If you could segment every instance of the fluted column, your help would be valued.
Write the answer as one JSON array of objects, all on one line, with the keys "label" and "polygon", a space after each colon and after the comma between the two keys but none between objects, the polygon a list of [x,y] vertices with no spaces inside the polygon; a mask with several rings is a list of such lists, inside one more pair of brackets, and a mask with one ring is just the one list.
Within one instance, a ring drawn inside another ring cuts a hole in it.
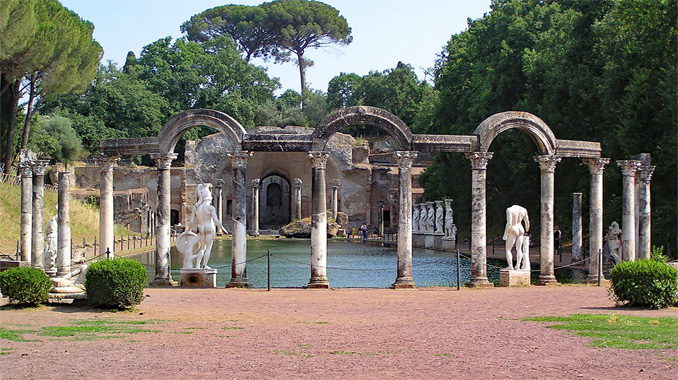
[{"label": "fluted column", "polygon": [[21,261],[31,262],[32,257],[31,253],[32,245],[32,197],[33,175],[31,166],[29,161],[23,161],[20,163],[22,188],[21,193]]},{"label": "fluted column", "polygon": [[554,227],[554,176],[556,164],[561,161],[561,158],[554,155],[543,155],[533,157],[539,165],[541,174],[541,203],[540,226],[540,275],[537,282],[538,285],[547,285],[557,283],[554,273],[554,237],[553,233]]},{"label": "fluted column", "polygon": [[331,184],[332,193],[331,198],[331,217],[336,221],[338,210],[338,190],[340,185],[340,181],[338,180],[333,180]]},{"label": "fluted column", "polygon": [[293,219],[298,220],[302,219],[302,182],[300,178],[295,178],[294,183],[295,181],[294,194],[294,206]]},{"label": "fluted column", "polygon": [[589,260],[589,273],[587,278],[587,282],[596,282],[600,271],[602,275],[602,268],[599,268],[598,261],[599,250],[603,248],[603,176],[604,168],[609,162],[610,158],[593,158],[582,160],[589,168],[591,176],[590,183],[590,224],[589,231],[590,237]]},{"label": "fluted column", "polygon": [[251,181],[252,187],[252,223],[251,236],[259,236],[260,232],[259,231],[259,199],[260,179],[255,179]]},{"label": "fluted column", "polygon": [[48,163],[46,160],[36,160],[31,163],[32,167],[33,177],[32,183],[33,187],[32,204],[33,217],[32,221],[31,256],[31,266],[44,270],[44,259],[43,255],[44,247],[44,234],[43,230],[44,210],[44,180],[45,168]]},{"label": "fluted column", "polygon": [[247,261],[246,238],[246,185],[245,172],[248,158],[252,155],[250,152],[241,151],[227,154],[231,160],[231,165],[233,169],[233,196],[232,219],[233,223],[232,232],[232,261],[231,280],[225,287],[248,287],[250,286],[247,276],[246,259]]},{"label": "fluted column", "polygon": [[157,207],[156,234],[156,259],[155,278],[152,284],[156,286],[175,286],[178,284],[171,279],[170,264],[170,214],[171,192],[171,175],[170,171],[172,161],[178,156],[172,152],[171,154],[159,156],[152,156],[156,163],[158,174],[158,183],[157,194],[158,198]]},{"label": "fluted column", "polygon": [[391,287],[396,289],[403,288],[414,288],[415,286],[412,275],[412,217],[411,182],[411,169],[413,160],[417,157],[418,153],[413,151],[397,151],[393,153],[398,164],[399,174],[399,214],[397,254],[398,258],[397,269],[397,278]]},{"label": "fluted column", "polygon": [[471,279],[468,286],[473,287],[491,287],[494,285],[489,282],[487,277],[486,256],[486,175],[487,163],[493,157],[493,152],[474,152],[470,153],[466,153],[466,157],[472,162],[472,189],[471,244],[471,255],[472,259],[471,268]]},{"label": "fluted column", "polygon": [[650,189],[651,179],[655,166],[643,165],[638,169],[639,185],[638,201],[639,207],[638,242],[638,247],[637,258],[650,258],[651,254],[651,193]]},{"label": "fluted column", "polygon": [[572,214],[572,256],[571,261],[573,262],[581,260],[582,246],[582,193],[573,193]]},{"label": "fluted column", "polygon": [[60,172],[58,175],[58,216],[57,220],[58,224],[57,241],[57,255],[56,259],[57,271],[57,276],[61,277],[71,272],[71,261],[72,253],[70,221],[70,172]]},{"label": "fluted column", "polygon": [[326,273],[327,249],[327,221],[326,198],[326,185],[325,176],[328,153],[321,151],[312,151],[308,153],[312,163],[312,203],[311,226],[311,277],[308,288],[329,288],[329,284]]},{"label": "fluted column", "polygon": [[[215,182],[215,187],[214,206],[216,209],[218,219],[223,222],[223,189],[224,181],[221,179],[217,179]],[[217,235],[223,235],[223,231],[219,228],[217,228]]]},{"label": "fluted column", "polygon": [[100,222],[99,231],[100,235],[99,240],[101,249],[99,254],[105,254],[109,249],[112,259],[114,252],[114,221],[113,176],[113,169],[118,157],[102,155],[97,159],[100,170],[100,181],[99,185],[100,195]]},{"label": "fluted column", "polygon": [[622,260],[627,261],[632,261],[636,259],[635,224],[635,179],[636,173],[641,164],[639,160],[618,160],[617,164],[621,169],[623,178],[622,199]]}]

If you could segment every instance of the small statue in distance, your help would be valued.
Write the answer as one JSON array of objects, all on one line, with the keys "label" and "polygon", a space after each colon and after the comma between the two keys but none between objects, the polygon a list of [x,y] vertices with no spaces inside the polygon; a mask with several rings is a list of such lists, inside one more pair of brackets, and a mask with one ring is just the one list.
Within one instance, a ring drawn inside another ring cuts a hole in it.
[{"label": "small statue in distance", "polygon": [[43,253],[43,257],[45,261],[45,271],[52,276],[57,274],[56,264],[56,260],[58,245],[58,204],[57,207],[57,213],[51,218],[46,227],[46,240]]},{"label": "small statue in distance", "polygon": [[[506,215],[507,221],[503,237],[506,242],[505,247],[508,265],[507,269],[512,270],[514,269],[511,250],[515,244],[516,247],[516,270],[530,271],[529,254],[529,238],[527,238],[528,243],[524,245],[525,235],[529,230],[529,220],[527,210],[519,205],[514,205],[506,209]],[[523,221],[525,225],[523,228]]]},{"label": "small statue in distance", "polygon": [[604,236],[607,243],[607,248],[609,251],[611,257],[616,265],[621,261],[621,253],[622,245],[621,241],[622,231],[616,221],[613,221],[608,229],[608,233]]},{"label": "small statue in distance", "polygon": [[[216,210],[211,204],[212,198],[210,184],[202,183],[195,188],[198,195],[198,200],[193,209],[192,215],[188,221],[186,231],[181,235],[184,254],[184,269],[192,268],[193,258],[197,259],[195,266],[196,269],[211,269],[208,264],[214,239],[216,234],[215,223],[225,234],[229,234],[223,226],[217,215]],[[195,241],[197,237],[197,253],[194,258],[192,253],[195,249]],[[197,223],[198,231],[197,236],[192,232]]]}]

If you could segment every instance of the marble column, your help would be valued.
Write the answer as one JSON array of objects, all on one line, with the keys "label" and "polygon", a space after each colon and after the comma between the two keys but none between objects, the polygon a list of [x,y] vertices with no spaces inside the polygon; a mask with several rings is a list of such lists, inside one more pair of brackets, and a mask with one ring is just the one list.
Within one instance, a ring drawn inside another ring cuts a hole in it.
[{"label": "marble column", "polygon": [[379,216],[379,221],[378,219],[379,225],[379,236],[384,236],[384,204],[385,202],[380,200],[379,202],[378,200],[379,213],[378,218]]},{"label": "marble column", "polygon": [[[175,286],[178,284],[171,278],[170,265],[170,229],[171,177],[171,163],[178,155],[171,153],[167,155],[152,156],[156,163],[158,174],[158,183],[157,194],[158,198],[157,207],[156,234],[156,258],[155,277],[152,283],[155,286]],[[105,247],[102,245],[102,253],[105,253]]]},{"label": "marble column", "polygon": [[57,271],[57,276],[62,277],[70,273],[71,269],[71,261],[72,253],[70,221],[70,172],[60,172],[58,175],[58,212],[57,255],[56,259]]},{"label": "marble column", "polygon": [[466,157],[472,162],[472,195],[471,236],[471,279],[467,286],[474,287],[491,287],[494,285],[487,280],[486,245],[486,170],[488,161],[492,158],[493,152],[473,152],[471,153],[466,153]]},{"label": "marble column", "polygon": [[32,179],[33,175],[30,163],[29,161],[24,161],[20,163],[21,175],[21,183],[22,183],[21,198],[21,261],[31,262],[32,236],[32,188],[33,184]]},{"label": "marble column", "polygon": [[33,187],[32,205],[33,217],[32,221],[31,254],[31,266],[44,270],[44,259],[43,255],[44,247],[43,219],[44,215],[44,180],[45,168],[48,163],[46,160],[36,160],[31,163],[32,167],[33,177],[32,183]]},{"label": "marble column", "polygon": [[641,164],[639,160],[618,160],[617,164],[621,169],[623,178],[622,197],[622,260],[627,261],[633,261],[636,259],[635,226],[635,181],[636,173]]},{"label": "marble column", "polygon": [[553,233],[554,229],[554,176],[556,164],[561,161],[561,158],[554,155],[543,155],[533,157],[539,165],[541,174],[541,202],[540,225],[540,275],[537,282],[538,285],[548,285],[557,283],[554,273],[554,237]]},{"label": "marble column", "polygon": [[573,193],[572,214],[572,256],[571,260],[572,262],[581,260],[582,246],[582,193]]},{"label": "marble column", "polygon": [[340,181],[338,180],[333,180],[331,186],[332,191],[331,200],[331,217],[336,221],[338,210],[338,190],[340,185]]},{"label": "marble column", "polygon": [[[214,206],[216,209],[217,215],[219,220],[223,222],[223,188],[224,182],[222,179],[218,179],[215,181],[216,187],[215,185]],[[223,231],[217,227],[217,235],[223,235]]]},{"label": "marble column", "polygon": [[327,223],[326,200],[326,184],[325,180],[327,159],[329,155],[328,152],[320,151],[312,151],[308,153],[312,163],[312,203],[311,226],[311,278],[307,288],[329,288],[329,284],[326,273],[327,249]]},{"label": "marble column", "polygon": [[233,171],[233,189],[232,222],[233,222],[232,233],[232,258],[231,281],[225,286],[229,288],[234,287],[242,288],[250,286],[247,276],[246,263],[247,258],[246,241],[247,230],[246,221],[247,216],[246,209],[246,181],[245,174],[248,158],[253,154],[250,152],[240,151],[227,154],[230,158]]},{"label": "marble column", "polygon": [[114,254],[114,227],[113,170],[117,157],[113,157],[103,155],[98,158],[98,162],[100,170],[100,181],[99,185],[100,195],[100,223],[99,230],[100,254],[105,254],[109,249],[112,259]]},{"label": "marble column", "polygon": [[641,165],[638,171],[639,183],[638,201],[639,207],[638,240],[638,245],[637,258],[651,258],[651,193],[650,189],[651,179],[655,166],[645,165]]},{"label": "marble column", "polygon": [[591,177],[590,182],[590,224],[589,231],[590,237],[589,260],[589,272],[586,281],[590,283],[596,283],[599,273],[602,273],[602,268],[599,268],[598,261],[599,250],[602,250],[603,244],[603,176],[604,168],[609,162],[610,158],[590,158],[582,160],[589,168]]},{"label": "marble column", "polygon": [[397,277],[395,281],[392,285],[393,289],[408,288],[414,288],[415,286],[412,275],[412,207],[411,184],[411,169],[413,160],[417,157],[418,153],[414,151],[397,151],[393,153],[398,164],[399,174],[399,215],[398,232],[397,255]]},{"label": "marble column", "polygon": [[294,196],[294,202],[293,219],[298,220],[302,219],[302,182],[300,178],[295,178],[294,183],[295,181]]},{"label": "marble column", "polygon": [[259,231],[259,197],[260,179],[255,179],[251,181],[252,187],[252,223],[251,236],[259,236],[260,232]]}]

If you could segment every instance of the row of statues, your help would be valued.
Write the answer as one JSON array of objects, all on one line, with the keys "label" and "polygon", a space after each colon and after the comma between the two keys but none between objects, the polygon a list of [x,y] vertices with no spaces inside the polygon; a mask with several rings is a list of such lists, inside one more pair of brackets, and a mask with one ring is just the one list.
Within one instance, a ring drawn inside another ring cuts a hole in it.
[{"label": "row of statues", "polygon": [[412,220],[414,233],[425,234],[443,235],[447,239],[455,239],[457,229],[453,221],[453,211],[451,207],[452,199],[444,199],[445,207],[443,210],[443,201],[426,202],[413,205],[413,216]]}]

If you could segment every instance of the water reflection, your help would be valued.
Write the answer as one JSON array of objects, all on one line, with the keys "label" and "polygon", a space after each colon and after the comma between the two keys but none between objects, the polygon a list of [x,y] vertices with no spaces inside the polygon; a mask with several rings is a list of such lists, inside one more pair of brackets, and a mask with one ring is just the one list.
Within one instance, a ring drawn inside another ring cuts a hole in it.
[{"label": "water reflection", "polygon": [[[397,254],[395,248],[352,243],[330,240],[328,244],[327,273],[330,284],[334,288],[368,287],[387,288],[393,283],[396,277]],[[285,239],[283,240],[253,240],[247,242],[247,274],[252,287],[264,289],[267,285],[267,250],[271,249],[271,287],[302,287],[307,285],[310,278],[310,240],[298,239]],[[436,286],[456,286],[456,254],[451,252],[443,252],[424,249],[413,249],[413,276],[417,287]],[[209,266],[218,269],[217,285],[222,288],[231,278],[231,242],[219,240],[214,243]],[[134,256],[146,266],[149,281],[153,279],[155,260],[154,252]],[[181,259],[174,247],[171,252],[171,275],[178,282]],[[488,279],[498,285],[499,279],[499,267],[504,263],[488,261]],[[460,262],[462,285],[470,280],[470,259],[462,258]],[[570,272],[565,273],[556,270],[556,277],[573,277]]]}]

